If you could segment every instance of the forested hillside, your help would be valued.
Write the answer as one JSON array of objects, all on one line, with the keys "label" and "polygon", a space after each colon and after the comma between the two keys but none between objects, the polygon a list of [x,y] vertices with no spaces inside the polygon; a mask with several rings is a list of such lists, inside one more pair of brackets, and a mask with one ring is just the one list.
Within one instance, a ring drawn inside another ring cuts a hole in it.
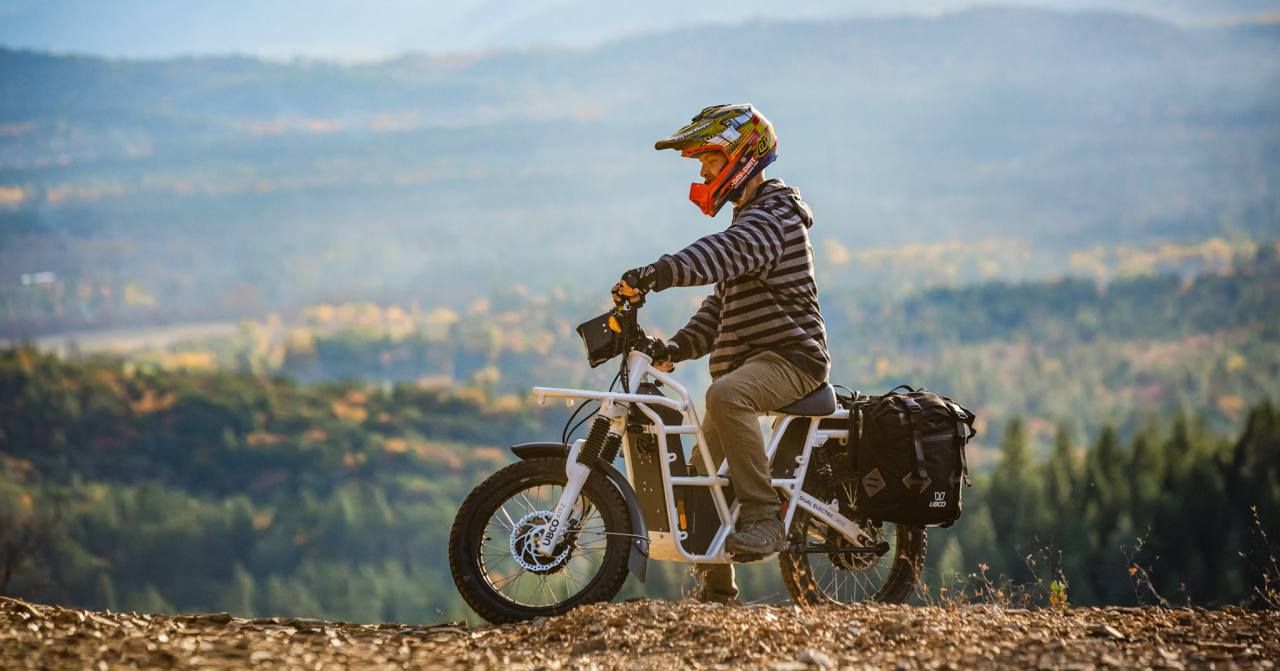
[{"label": "forested hillside", "polygon": [[[511,457],[501,446],[517,434],[554,435],[556,421],[525,406],[496,409],[469,399],[399,384],[385,391],[350,385],[307,386],[243,373],[148,372],[115,360],[68,363],[24,347],[0,353],[0,542],[5,593],[85,607],[162,612],[222,609],[239,614],[322,616],[359,621],[430,621],[466,615],[448,577],[445,559],[446,532],[464,492]],[[1021,422],[1007,427],[995,470],[977,476],[959,525],[932,533],[928,590],[948,589],[953,598],[1014,598],[1046,603],[1050,580],[1066,584],[1072,604],[1170,600],[1206,604],[1250,602],[1272,564],[1263,532],[1280,539],[1280,419],[1272,405],[1263,402],[1228,439],[1205,432],[1194,415],[1162,418],[1124,442],[1108,427],[1089,445],[1076,445],[1063,429],[1047,460],[1031,455]],[[654,567],[648,586],[632,583],[625,593],[678,598],[690,583],[680,566]],[[744,569],[740,582],[753,600],[786,598],[771,564]]]},{"label": "forested hillside", "polygon": [[[997,446],[1005,424],[1015,416],[1025,420],[1034,445],[1045,453],[1053,441],[1053,424],[1063,421],[1076,439],[1094,438],[1102,424],[1114,424],[1125,439],[1155,414],[1169,415],[1184,407],[1202,414],[1214,432],[1234,432],[1249,405],[1280,394],[1280,251],[1270,242],[1218,273],[1187,276],[1155,275],[1099,283],[1084,279],[1018,283],[992,282],[899,295],[826,283],[819,294],[833,357],[832,381],[876,393],[906,382],[959,397],[978,411],[984,432],[977,463],[985,463],[986,450]],[[603,310],[607,301],[584,291],[572,295],[506,290],[456,310],[440,305],[351,303],[319,305],[226,329],[227,335],[185,339],[128,353],[138,365],[165,368],[216,369],[283,375],[305,382],[350,379],[378,385],[410,382],[426,386],[466,387],[499,403],[520,403],[533,385],[608,385],[613,367],[587,368],[574,326]],[[687,290],[654,294],[642,316],[642,324],[656,335],[669,335],[694,312],[702,292]],[[704,361],[680,365],[679,376],[698,390],[708,382]],[[89,348],[67,339],[46,344],[71,355]]]},{"label": "forested hillside", "polygon": [[234,373],[197,374],[136,371],[117,360],[67,364],[27,348],[0,353],[0,456],[3,460],[3,533],[5,594],[42,594],[46,600],[149,611],[225,608],[238,612],[331,614],[358,620],[421,621],[462,614],[450,585],[442,555],[453,513],[468,488],[509,459],[505,446],[516,436],[551,433],[528,408],[490,409],[473,400],[404,385],[386,393],[351,385],[310,387]]}]

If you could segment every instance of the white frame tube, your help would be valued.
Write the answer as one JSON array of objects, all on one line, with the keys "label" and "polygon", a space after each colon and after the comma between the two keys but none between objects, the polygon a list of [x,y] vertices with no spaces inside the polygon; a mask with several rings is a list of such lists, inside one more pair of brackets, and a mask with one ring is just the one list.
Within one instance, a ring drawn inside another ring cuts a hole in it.
[{"label": "white frame tube", "polygon": [[[731,557],[724,551],[724,541],[734,527],[740,507],[738,503],[728,506],[723,487],[728,485],[727,462],[715,471],[715,476],[672,476],[667,465],[673,458],[664,439],[670,435],[695,435],[695,442],[689,457],[703,459],[703,472],[713,472],[712,463],[697,412],[688,390],[670,375],[653,367],[651,356],[633,350],[628,357],[628,381],[633,388],[620,392],[548,387],[536,387],[531,391],[541,405],[548,399],[597,400],[601,403],[600,413],[611,418],[614,431],[621,433],[624,441],[630,440],[625,431],[626,408],[634,406],[650,420],[657,435],[666,510],[676,549],[681,561],[692,563],[731,563]],[[806,510],[854,543],[863,533],[856,523],[843,516],[830,502],[819,501],[801,490],[813,449],[830,440],[848,440],[848,430],[818,428],[824,419],[848,420],[848,410],[839,409],[833,414],[812,419],[792,478],[771,478],[771,486],[783,491],[788,498],[784,524],[789,531],[797,507]],[[673,486],[704,486],[710,489],[721,526],[704,555],[688,552],[681,541],[688,535],[679,529]],[[566,519],[590,471],[575,460],[582,443],[579,439],[570,451],[567,467],[568,484],[554,511],[555,531],[540,542],[540,550],[550,551],[563,533]],[[772,413],[776,418],[766,444],[766,455],[771,467],[783,435],[796,416]],[[635,392],[645,379],[653,379],[674,390],[680,400]],[[667,426],[649,405],[660,405],[680,411],[685,419],[681,425]],[[629,454],[629,444],[624,444],[623,454],[626,476],[634,487],[634,476]]]}]

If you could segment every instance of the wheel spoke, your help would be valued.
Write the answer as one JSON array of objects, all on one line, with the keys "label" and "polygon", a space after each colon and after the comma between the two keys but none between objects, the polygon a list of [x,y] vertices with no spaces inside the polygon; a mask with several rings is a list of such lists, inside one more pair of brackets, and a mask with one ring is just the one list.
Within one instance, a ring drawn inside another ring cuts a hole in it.
[{"label": "wheel spoke", "polygon": [[[507,510],[504,503],[504,505],[500,507],[500,511],[506,522],[505,530],[509,532],[514,532],[516,525],[515,521]],[[501,525],[501,520],[498,521]]]},{"label": "wheel spoke", "polygon": [[539,507],[534,505],[534,503],[526,496],[525,492],[521,491],[519,495],[526,505],[526,512],[532,512],[539,509]]},{"label": "wheel spoke", "polygon": [[502,546],[493,545],[486,543],[482,543],[481,547],[483,553],[483,549],[488,549],[493,551],[493,554],[505,558],[510,558],[510,548],[504,545]]},{"label": "wheel spoke", "polygon": [[505,577],[496,583],[494,583],[494,587],[500,591],[506,586],[510,584],[514,581],[518,582],[519,579],[528,573],[523,567],[520,567],[516,573]]},{"label": "wheel spoke", "polygon": [[[542,594],[547,588],[547,578],[544,574],[538,577],[538,583],[537,590],[535,594],[535,598],[540,598]],[[554,595],[551,596],[554,598]],[[538,603],[542,603],[541,601]]]}]

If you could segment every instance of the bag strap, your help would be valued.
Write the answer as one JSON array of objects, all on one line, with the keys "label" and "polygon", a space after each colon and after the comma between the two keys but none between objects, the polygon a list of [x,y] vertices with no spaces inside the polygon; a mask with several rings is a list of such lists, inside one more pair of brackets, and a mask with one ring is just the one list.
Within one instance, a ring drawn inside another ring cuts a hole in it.
[{"label": "bag strap", "polygon": [[950,412],[955,422],[957,436],[966,441],[971,437],[969,433],[969,428],[965,421],[966,412],[957,404],[949,399],[943,399]]},{"label": "bag strap", "polygon": [[848,457],[852,473],[860,475],[859,462],[859,453],[861,446],[863,413],[860,405],[855,404],[850,407],[847,430],[848,434]]},{"label": "bag strap", "polygon": [[925,465],[925,459],[920,431],[916,421],[917,417],[922,414],[923,410],[915,399],[908,397],[900,397],[908,409],[908,422],[911,428],[914,450],[912,458],[916,472],[921,479],[928,479],[928,474]]},{"label": "bag strap", "polygon": [[887,392],[884,396],[888,396],[895,393],[900,389],[905,389],[909,392],[914,393],[918,391],[918,390],[906,384],[901,384]]},{"label": "bag strap", "polygon": [[962,471],[961,470],[963,480],[968,487],[972,487],[972,482],[968,472],[966,452],[967,442],[972,436],[971,429],[966,421],[966,417],[972,417],[969,413],[953,401],[946,399],[946,404],[955,420],[956,426],[956,434],[959,440],[958,447]]}]

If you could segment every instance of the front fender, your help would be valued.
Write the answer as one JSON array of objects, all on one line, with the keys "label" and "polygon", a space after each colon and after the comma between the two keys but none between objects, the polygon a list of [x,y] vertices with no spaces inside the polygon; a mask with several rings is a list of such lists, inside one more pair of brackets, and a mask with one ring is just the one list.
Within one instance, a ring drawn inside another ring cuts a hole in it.
[{"label": "front fender", "polygon": [[[617,489],[626,503],[632,523],[632,538],[630,544],[631,550],[628,561],[628,570],[642,582],[646,579],[649,544],[647,527],[634,490],[624,475],[612,465],[598,459],[590,465],[591,469],[602,476]],[[549,442],[532,442],[512,446],[511,450],[519,458],[523,460],[546,457],[564,459],[568,458],[569,448],[566,444]]]}]

